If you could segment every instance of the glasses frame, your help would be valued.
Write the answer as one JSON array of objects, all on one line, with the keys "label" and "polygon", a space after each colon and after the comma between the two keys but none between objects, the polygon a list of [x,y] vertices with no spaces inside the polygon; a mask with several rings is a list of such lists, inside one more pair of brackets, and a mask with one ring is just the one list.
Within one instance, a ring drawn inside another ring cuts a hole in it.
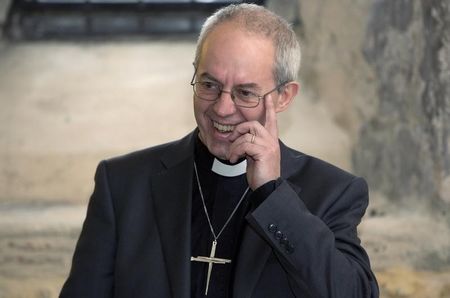
[{"label": "glasses frame", "polygon": [[219,92],[216,99],[205,99],[197,95],[196,91],[195,90],[195,85],[202,82],[198,81],[194,81],[196,74],[197,70],[195,68],[195,71],[190,83],[190,84],[193,88],[194,95],[198,98],[205,101],[215,102],[216,101],[221,97],[222,93],[228,93],[236,106],[244,108],[254,108],[258,106],[262,99],[263,99],[268,95],[276,90],[280,89],[282,87],[288,83],[289,82],[284,82],[278,85],[274,88],[262,95],[258,95],[252,92],[251,93],[255,95],[258,99],[258,100],[255,105],[249,106],[244,106],[236,103],[235,100],[235,96],[233,96],[233,87],[230,91],[224,90],[220,86]]}]

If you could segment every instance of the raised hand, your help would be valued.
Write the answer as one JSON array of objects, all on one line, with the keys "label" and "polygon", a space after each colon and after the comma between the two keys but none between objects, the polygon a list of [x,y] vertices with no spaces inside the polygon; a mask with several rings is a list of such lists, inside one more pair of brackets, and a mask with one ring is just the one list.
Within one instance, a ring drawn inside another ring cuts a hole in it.
[{"label": "raised hand", "polygon": [[273,101],[270,96],[266,96],[264,100],[265,110],[265,120],[264,127],[259,121],[251,121],[242,123],[236,126],[232,134],[229,139],[232,143],[229,150],[228,157],[229,161],[233,163],[240,158],[245,156],[247,160],[247,178],[249,186],[253,191],[270,180],[274,180],[280,177],[280,151],[278,139],[278,130],[276,114]]}]

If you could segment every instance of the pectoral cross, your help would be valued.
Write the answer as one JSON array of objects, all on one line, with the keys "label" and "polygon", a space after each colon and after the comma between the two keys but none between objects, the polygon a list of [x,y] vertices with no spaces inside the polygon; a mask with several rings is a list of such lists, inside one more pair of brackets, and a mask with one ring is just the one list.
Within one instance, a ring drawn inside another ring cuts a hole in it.
[{"label": "pectoral cross", "polygon": [[215,258],[215,253],[217,244],[217,240],[213,240],[210,255],[209,257],[201,256],[195,257],[191,257],[191,261],[195,261],[209,263],[208,266],[207,280],[205,292],[205,296],[207,296],[209,285],[212,270],[213,264],[222,264],[231,263],[231,260],[227,259],[219,258]]}]

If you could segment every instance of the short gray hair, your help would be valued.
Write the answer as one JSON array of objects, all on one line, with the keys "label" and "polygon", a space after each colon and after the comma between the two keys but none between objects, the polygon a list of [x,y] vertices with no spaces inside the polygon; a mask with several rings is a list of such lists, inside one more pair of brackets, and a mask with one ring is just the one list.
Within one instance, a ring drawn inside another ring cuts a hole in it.
[{"label": "short gray hair", "polygon": [[249,32],[264,36],[272,40],[275,50],[273,75],[277,85],[296,80],[300,66],[301,55],[300,46],[297,37],[290,24],[284,19],[265,8],[254,4],[240,4],[236,5],[230,5],[218,10],[206,20],[202,27],[198,38],[195,56],[194,64],[197,69],[200,60],[203,45],[208,35],[214,28],[223,23],[232,21],[242,26],[242,28]]}]

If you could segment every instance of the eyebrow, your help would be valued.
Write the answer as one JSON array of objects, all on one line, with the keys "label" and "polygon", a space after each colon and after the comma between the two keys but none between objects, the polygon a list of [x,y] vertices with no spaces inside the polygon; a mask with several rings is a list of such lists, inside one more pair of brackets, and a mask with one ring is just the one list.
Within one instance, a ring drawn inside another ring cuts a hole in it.
[{"label": "eyebrow", "polygon": [[203,74],[199,75],[199,78],[204,79],[206,79],[214,81],[222,85],[224,85],[221,82],[208,73],[204,72],[206,73],[201,73]]},{"label": "eyebrow", "polygon": [[[238,87],[241,88],[245,88],[252,89],[256,91],[261,91],[261,88],[255,83],[242,83],[244,84],[239,84],[235,86],[232,87],[234,88]],[[200,73],[199,78],[203,79],[207,79],[216,82],[222,86],[223,86],[223,83],[210,74],[206,72],[205,72],[201,74]]]}]

